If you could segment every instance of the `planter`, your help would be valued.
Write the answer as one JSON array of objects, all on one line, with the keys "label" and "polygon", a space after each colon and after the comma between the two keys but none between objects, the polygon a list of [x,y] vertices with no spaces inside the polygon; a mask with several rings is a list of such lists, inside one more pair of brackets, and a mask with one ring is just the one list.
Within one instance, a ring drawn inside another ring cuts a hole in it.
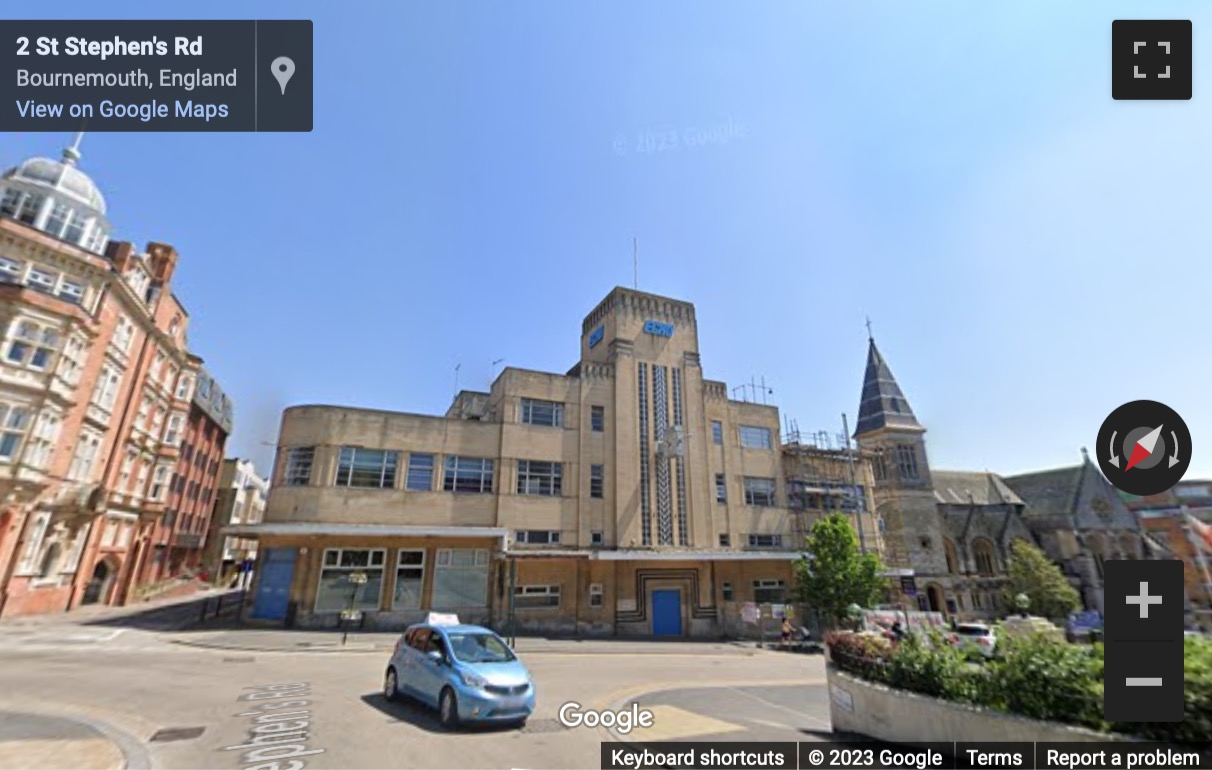
[{"label": "planter", "polygon": [[829,692],[832,727],[834,731],[857,734],[892,743],[943,742],[1126,742],[1131,738],[1055,723],[1041,721],[916,694],[865,681],[827,665],[826,669]]}]

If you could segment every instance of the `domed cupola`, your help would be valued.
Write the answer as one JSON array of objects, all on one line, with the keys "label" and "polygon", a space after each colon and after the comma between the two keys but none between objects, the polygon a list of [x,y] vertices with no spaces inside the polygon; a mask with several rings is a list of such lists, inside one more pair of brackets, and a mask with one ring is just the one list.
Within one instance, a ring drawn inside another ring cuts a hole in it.
[{"label": "domed cupola", "polygon": [[11,217],[62,240],[96,253],[103,253],[110,233],[110,226],[106,216],[106,202],[93,180],[77,168],[82,133],[77,135],[72,145],[64,150],[61,162],[42,157],[30,158],[0,175],[0,216]]}]

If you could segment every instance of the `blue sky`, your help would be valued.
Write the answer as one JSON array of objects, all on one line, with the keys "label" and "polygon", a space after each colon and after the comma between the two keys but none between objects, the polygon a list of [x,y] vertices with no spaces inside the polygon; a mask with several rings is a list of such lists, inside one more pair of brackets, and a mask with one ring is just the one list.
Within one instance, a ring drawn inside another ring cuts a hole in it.
[{"label": "blue sky", "polygon": [[[640,244],[639,288],[696,303],[705,376],[735,385],[763,376],[785,414],[806,431],[841,431],[841,414],[857,412],[870,315],[877,342],[925,426],[934,467],[1013,473],[1077,462],[1112,408],[1139,397],[1164,401],[1184,415],[1197,445],[1188,478],[1212,477],[1208,352],[1212,190],[1212,5],[1148,2],[1147,17],[1194,20],[1194,98],[1189,102],[1114,102],[1110,97],[1110,21],[1143,15],[1140,2],[670,2],[567,3],[545,2],[105,3],[108,18],[309,18],[315,20],[315,130],[309,134],[89,134],[82,163],[107,195],[118,238],[172,242],[183,253],[175,288],[192,313],[191,343],[235,400],[237,428],[228,451],[268,464],[282,407],[298,403],[335,403],[441,414],[451,399],[458,365],[462,388],[486,388],[496,359],[521,367],[564,372],[577,358],[580,321],[613,286],[632,284],[632,238]],[[0,162],[59,151],[68,136],[0,134]],[[58,2],[60,18],[97,18],[94,2]],[[6,9],[46,19],[47,6]]]}]

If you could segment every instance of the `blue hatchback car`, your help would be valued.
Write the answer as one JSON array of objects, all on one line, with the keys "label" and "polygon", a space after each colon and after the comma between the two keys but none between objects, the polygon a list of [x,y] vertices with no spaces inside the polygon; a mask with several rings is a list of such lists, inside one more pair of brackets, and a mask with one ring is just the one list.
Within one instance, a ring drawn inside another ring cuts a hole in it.
[{"label": "blue hatchback car", "polygon": [[535,688],[530,673],[504,641],[491,630],[479,626],[430,622],[409,627],[397,643],[385,674],[383,691],[386,699],[392,701],[406,695],[438,710],[442,726],[452,729],[465,722],[511,722],[519,726],[524,724],[535,708]]}]

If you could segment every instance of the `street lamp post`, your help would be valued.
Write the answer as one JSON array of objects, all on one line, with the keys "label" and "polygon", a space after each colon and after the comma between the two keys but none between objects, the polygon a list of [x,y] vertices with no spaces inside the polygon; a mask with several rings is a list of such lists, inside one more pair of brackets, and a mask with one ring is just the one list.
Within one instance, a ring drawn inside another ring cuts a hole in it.
[{"label": "street lamp post", "polygon": [[348,581],[352,587],[349,602],[348,609],[342,613],[342,647],[346,644],[348,633],[348,624],[354,620],[358,614],[355,609],[357,598],[359,591],[369,580],[365,572],[358,571],[349,574]]}]

